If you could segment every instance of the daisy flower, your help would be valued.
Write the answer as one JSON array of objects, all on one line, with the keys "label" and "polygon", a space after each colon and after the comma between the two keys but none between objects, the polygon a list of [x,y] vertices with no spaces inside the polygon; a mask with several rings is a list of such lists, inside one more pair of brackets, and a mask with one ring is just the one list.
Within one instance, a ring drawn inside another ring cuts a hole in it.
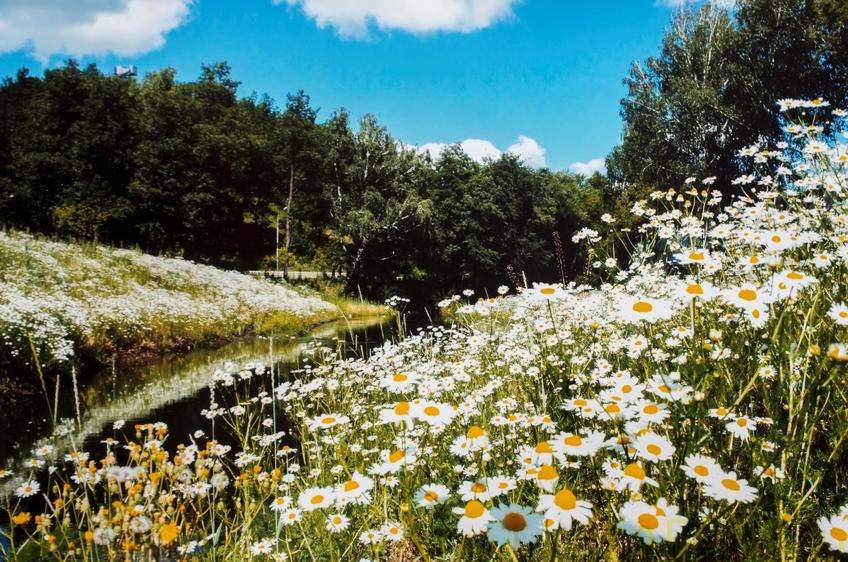
[{"label": "daisy flower", "polygon": [[553,492],[559,480],[559,474],[553,465],[546,464],[540,467],[536,475],[536,481],[540,488],[548,492]]},{"label": "daisy flower", "polygon": [[314,431],[320,429],[326,429],[334,427],[341,424],[345,424],[350,421],[349,417],[344,415],[331,413],[315,417],[307,421],[310,431]]},{"label": "daisy flower", "polygon": [[501,504],[491,510],[492,521],[489,523],[487,536],[489,540],[500,545],[509,544],[514,549],[518,549],[522,544],[533,543],[544,532],[542,515],[533,513],[531,508],[514,504],[506,505]]},{"label": "daisy flower", "polygon": [[370,502],[370,491],[373,487],[374,483],[372,479],[356,471],[351,475],[350,479],[338,485],[335,491],[335,496],[338,504],[343,505],[348,503],[361,504],[366,504]]},{"label": "daisy flower", "polygon": [[347,529],[350,523],[349,518],[345,515],[340,513],[336,513],[328,516],[327,521],[325,527],[328,531],[335,532],[339,532]]},{"label": "daisy flower", "polygon": [[658,482],[648,477],[645,470],[640,463],[634,462],[625,466],[619,478],[617,487],[618,491],[629,490],[633,492],[638,492],[643,484],[648,484],[652,486],[658,486]]},{"label": "daisy flower", "polygon": [[498,496],[506,493],[516,488],[516,480],[502,475],[486,478],[486,484],[488,488],[490,498],[494,498]]},{"label": "daisy flower", "polygon": [[424,421],[431,426],[445,426],[451,423],[458,410],[448,404],[427,401],[412,405],[410,414],[413,418]]},{"label": "daisy flower", "polygon": [[291,525],[298,522],[302,519],[301,513],[298,509],[294,508],[290,508],[285,511],[281,516],[280,520],[283,525]]},{"label": "daisy flower", "polygon": [[406,423],[411,425],[412,422],[411,407],[410,403],[406,401],[401,401],[388,408],[381,409],[379,415],[380,423],[384,424],[393,423]]},{"label": "daisy flower", "polygon": [[450,495],[450,491],[446,486],[439,484],[428,484],[421,487],[416,493],[414,497],[415,502],[421,507],[430,507],[445,502]]},{"label": "daisy flower", "polygon": [[673,314],[673,310],[669,302],[657,299],[645,297],[626,297],[618,304],[617,311],[618,317],[623,321],[632,323],[642,321],[646,321],[651,323],[661,320],[670,318]]},{"label": "daisy flower", "polygon": [[33,480],[29,480],[22,483],[15,491],[15,495],[22,498],[30,497],[36,494],[41,490],[40,485],[37,481]]},{"label": "daisy flower", "polygon": [[559,528],[570,530],[574,521],[586,525],[592,516],[592,505],[589,501],[578,500],[572,491],[568,489],[561,489],[555,494],[541,494],[539,500],[536,511],[543,513],[545,520],[550,520],[554,523],[545,526],[547,530]]},{"label": "daisy flower", "polygon": [[418,383],[418,376],[413,373],[402,373],[398,372],[391,375],[388,375],[380,379],[380,385],[387,390],[391,392],[401,393],[409,391],[412,387]]},{"label": "daisy flower", "polygon": [[751,433],[756,430],[757,421],[747,416],[739,416],[725,425],[727,431],[735,437],[745,441],[749,439]]},{"label": "daisy flower", "polygon": [[704,494],[714,499],[723,500],[733,503],[739,502],[744,503],[749,503],[754,501],[757,496],[757,490],[753,487],[749,486],[746,480],[738,479],[735,472],[719,473],[712,476],[706,483],[704,489]]},{"label": "daisy flower", "polygon": [[689,520],[685,517],[679,516],[677,508],[668,504],[665,499],[660,499],[657,505],[651,505],[643,501],[627,502],[619,510],[620,520],[617,527],[632,535],[641,537],[645,544],[650,544],[674,540]]},{"label": "daisy flower", "polygon": [[838,326],[844,326],[848,325],[848,306],[843,303],[834,303],[829,310],[828,315]]},{"label": "daisy flower", "polygon": [[676,449],[672,443],[666,438],[652,432],[648,432],[638,437],[633,445],[638,456],[647,460],[654,461],[668,460],[673,454]]},{"label": "daisy flower", "polygon": [[605,435],[597,431],[590,431],[581,435],[574,433],[559,433],[552,441],[552,446],[559,456],[592,456],[602,447],[605,440]]},{"label": "daisy flower", "polygon": [[477,500],[472,500],[467,502],[464,508],[454,508],[453,512],[461,516],[457,526],[457,532],[462,535],[468,537],[474,536],[485,532],[489,523],[493,517],[481,502]]},{"label": "daisy flower", "polygon": [[681,468],[686,475],[700,483],[708,483],[715,475],[724,474],[720,466],[716,461],[709,457],[698,454],[693,454],[685,458],[685,463]]},{"label": "daisy flower", "polygon": [[398,542],[402,540],[404,536],[403,530],[398,522],[392,521],[387,521],[380,529],[381,534],[388,542]]},{"label": "daisy flower", "polygon": [[316,487],[304,490],[300,495],[298,499],[298,506],[304,511],[308,512],[329,507],[334,502],[334,493],[332,488],[328,487]]},{"label": "daisy flower", "polygon": [[463,501],[478,500],[483,501],[487,501],[491,498],[489,488],[486,483],[481,482],[463,481],[458,488],[458,493]]},{"label": "daisy flower", "polygon": [[832,549],[844,553],[848,552],[848,519],[841,514],[832,516],[828,519],[823,517],[818,520],[818,526],[822,534],[822,540]]}]

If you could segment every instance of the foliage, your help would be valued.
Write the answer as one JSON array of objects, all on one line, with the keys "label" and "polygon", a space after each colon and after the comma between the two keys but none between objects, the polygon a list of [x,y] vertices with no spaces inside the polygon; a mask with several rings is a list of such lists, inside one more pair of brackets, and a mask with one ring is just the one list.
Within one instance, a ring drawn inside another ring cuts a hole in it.
[{"label": "foliage", "polygon": [[[473,163],[455,147],[435,162],[400,143],[370,114],[353,127],[345,110],[334,111],[323,123],[303,90],[289,96],[281,111],[270,98],[240,98],[228,64],[205,65],[196,81],[178,82],[172,68],[150,73],[139,82],[104,76],[93,66],[82,69],[71,60],[65,66],[47,71],[42,80],[23,70],[0,85],[0,221],[14,227],[122,245],[136,245],[149,252],[183,256],[203,263],[247,269],[269,266],[284,269],[288,260],[300,267],[347,273],[347,291],[382,296],[396,288],[420,293],[428,299],[463,283],[480,288],[504,276],[507,264],[537,278],[559,277],[551,244],[554,231],[564,238],[601,213],[606,199],[586,195],[597,191],[600,175],[588,189],[586,178],[530,168],[511,155],[481,164]],[[576,246],[568,246],[569,260],[579,263]]]},{"label": "foliage", "polygon": [[678,12],[665,35],[659,56],[633,65],[625,82],[627,92],[620,109],[625,123],[622,143],[608,156],[607,165],[612,182],[663,187],[679,185],[689,176],[716,176],[726,183],[747,167],[738,156],[744,147],[777,142],[782,137],[773,100],[795,96],[828,99],[842,106],[848,101],[848,38],[844,3],[827,0],[740,0],[731,13],[718,2],[708,2],[698,7],[686,6]]},{"label": "foliage", "polygon": [[[432,327],[359,358],[316,345],[301,371],[288,377],[260,362],[213,372],[210,381],[216,400],[201,414],[215,422],[213,433],[174,447],[164,423],[143,423],[128,432],[122,457],[115,439],[92,451],[72,450],[44,488],[50,501],[39,511],[27,504],[42,486],[29,474],[5,475],[16,492],[8,507],[7,551],[52,559],[108,559],[130,551],[142,559],[190,556],[200,560],[497,560],[812,560],[848,551],[848,523],[843,466],[848,459],[848,398],[843,384],[848,363],[846,269],[848,257],[848,145],[820,141],[821,128],[802,128],[785,147],[769,146],[749,156],[757,170],[742,196],[728,199],[709,181],[692,182],[683,190],[656,190],[630,208],[644,237],[627,265],[604,261],[608,282],[599,287],[538,283],[513,295],[473,301],[447,300],[460,322],[453,327]],[[820,123],[848,115],[819,101],[784,100],[782,105],[793,119],[803,111]],[[223,426],[237,436],[235,450],[217,439]],[[36,465],[57,452],[35,450]],[[284,408],[289,425],[276,415]]]}]

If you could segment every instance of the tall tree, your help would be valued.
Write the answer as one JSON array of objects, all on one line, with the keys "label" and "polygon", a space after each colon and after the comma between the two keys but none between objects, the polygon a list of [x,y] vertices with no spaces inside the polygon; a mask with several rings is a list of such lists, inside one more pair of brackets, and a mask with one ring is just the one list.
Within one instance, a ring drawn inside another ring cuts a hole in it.
[{"label": "tall tree", "polygon": [[311,107],[309,97],[301,90],[293,95],[289,93],[287,105],[280,124],[280,139],[282,163],[287,172],[288,191],[285,210],[284,265],[284,277],[288,279],[293,204],[296,176],[299,171],[302,176],[306,176],[320,159],[317,154],[316,129],[317,110]]}]

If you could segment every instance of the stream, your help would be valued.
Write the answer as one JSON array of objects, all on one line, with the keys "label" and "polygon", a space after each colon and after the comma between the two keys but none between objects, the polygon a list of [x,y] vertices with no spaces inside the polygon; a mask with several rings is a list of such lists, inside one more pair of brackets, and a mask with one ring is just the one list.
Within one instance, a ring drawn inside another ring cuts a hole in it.
[{"label": "stream", "polygon": [[[316,345],[337,349],[345,355],[364,354],[396,336],[394,319],[383,317],[335,321],[319,326],[306,336],[281,338],[255,337],[236,340],[216,349],[198,349],[182,355],[166,357],[151,365],[114,374],[108,369],[99,376],[91,376],[87,384],[78,386],[79,416],[70,375],[62,378],[59,400],[60,420],[54,433],[45,405],[37,412],[32,408],[16,413],[20,429],[3,436],[0,442],[0,468],[13,470],[15,477],[3,481],[0,493],[8,492],[14,482],[30,473],[26,463],[33,458],[32,450],[47,444],[55,449],[43,458],[46,466],[59,463],[68,450],[99,452],[105,448],[101,441],[107,438],[135,438],[134,424],[162,422],[168,425],[171,445],[188,441],[196,430],[211,432],[211,422],[200,414],[210,403],[209,385],[212,373],[217,369],[236,370],[255,360],[275,368],[278,381],[286,380],[292,371],[300,368],[308,350]],[[124,420],[122,430],[114,430],[115,421]]]}]

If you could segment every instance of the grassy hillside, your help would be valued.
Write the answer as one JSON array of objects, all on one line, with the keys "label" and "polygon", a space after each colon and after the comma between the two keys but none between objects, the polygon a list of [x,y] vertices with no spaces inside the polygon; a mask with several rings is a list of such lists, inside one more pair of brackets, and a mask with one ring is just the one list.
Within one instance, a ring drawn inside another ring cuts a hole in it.
[{"label": "grassy hillside", "polygon": [[229,336],[251,331],[294,331],[341,314],[339,307],[315,295],[234,272],[225,271],[180,259],[156,257],[138,251],[59,242],[13,231],[0,233],[0,368],[32,363],[33,349],[44,366],[71,362],[81,349],[101,354],[138,347],[163,349],[212,337]]}]

